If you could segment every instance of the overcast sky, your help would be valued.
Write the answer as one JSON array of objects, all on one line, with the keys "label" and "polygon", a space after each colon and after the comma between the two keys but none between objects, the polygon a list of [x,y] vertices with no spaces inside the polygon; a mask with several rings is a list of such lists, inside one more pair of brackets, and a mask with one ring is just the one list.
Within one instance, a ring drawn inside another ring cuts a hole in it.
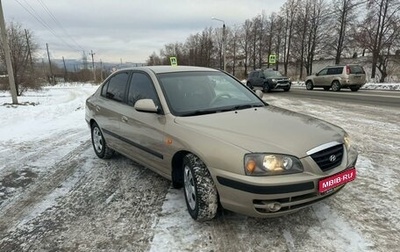
[{"label": "overcast sky", "polygon": [[222,27],[222,22],[211,20],[211,16],[223,20],[227,26],[243,24],[246,19],[251,19],[264,11],[268,15],[273,12],[278,12],[286,0],[113,0],[2,0],[6,22],[16,22],[33,31],[36,41],[40,47],[40,57],[45,56],[46,43],[49,44],[50,53],[53,58],[61,59],[62,57],[76,59],[82,58],[82,53],[84,49],[87,55],[93,49],[95,61],[120,62],[145,62],[153,52],[159,53],[166,43],[184,42],[188,36],[202,31],[207,27]]}]

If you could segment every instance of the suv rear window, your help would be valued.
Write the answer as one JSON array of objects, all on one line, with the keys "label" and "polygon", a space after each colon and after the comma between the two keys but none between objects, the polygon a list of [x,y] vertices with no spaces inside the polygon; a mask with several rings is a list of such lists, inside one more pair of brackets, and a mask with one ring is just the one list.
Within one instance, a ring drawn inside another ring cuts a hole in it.
[{"label": "suv rear window", "polygon": [[361,66],[357,65],[351,65],[349,66],[350,70],[350,73],[353,74],[365,74],[364,70]]}]

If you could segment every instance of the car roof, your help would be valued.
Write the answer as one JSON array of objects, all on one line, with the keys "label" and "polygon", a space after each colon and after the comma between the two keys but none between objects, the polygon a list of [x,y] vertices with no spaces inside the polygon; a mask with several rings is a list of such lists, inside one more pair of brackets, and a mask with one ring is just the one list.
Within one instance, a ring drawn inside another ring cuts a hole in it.
[{"label": "car roof", "polygon": [[343,64],[345,65],[340,65],[326,66],[330,68],[333,67],[338,67],[353,66],[362,66],[359,64]]},{"label": "car roof", "polygon": [[202,71],[213,71],[218,72],[219,70],[211,68],[202,67],[190,66],[176,66],[162,65],[159,65],[155,66],[146,66],[136,67],[121,69],[122,70],[150,70],[156,74],[165,73],[177,72]]}]

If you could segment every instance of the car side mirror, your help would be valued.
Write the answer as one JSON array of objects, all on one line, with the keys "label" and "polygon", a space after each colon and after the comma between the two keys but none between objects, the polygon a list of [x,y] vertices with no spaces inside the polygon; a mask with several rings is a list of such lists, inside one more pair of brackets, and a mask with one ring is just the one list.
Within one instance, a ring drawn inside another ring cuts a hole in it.
[{"label": "car side mirror", "polygon": [[140,112],[156,113],[159,111],[158,107],[157,107],[152,99],[141,99],[137,101],[136,102],[134,106],[135,109]]}]

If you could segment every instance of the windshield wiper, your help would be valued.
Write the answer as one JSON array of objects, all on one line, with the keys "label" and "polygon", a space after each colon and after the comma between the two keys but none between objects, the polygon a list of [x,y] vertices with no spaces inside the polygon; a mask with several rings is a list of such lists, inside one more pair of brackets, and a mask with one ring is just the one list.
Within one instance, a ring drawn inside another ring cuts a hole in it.
[{"label": "windshield wiper", "polygon": [[216,113],[219,111],[214,109],[212,110],[200,110],[192,111],[185,113],[181,114],[181,116],[193,116],[202,115]]},{"label": "windshield wiper", "polygon": [[245,104],[241,105],[238,105],[230,107],[220,108],[209,109],[201,110],[197,110],[184,113],[183,113],[179,116],[184,116],[182,117],[189,116],[195,116],[209,114],[223,112],[239,110],[258,107],[263,107],[266,105],[260,104],[253,105],[251,104]]},{"label": "windshield wiper", "polygon": [[244,104],[242,105],[238,105],[231,108],[228,110],[239,110],[251,108],[260,107],[264,107],[264,105],[258,104],[256,105],[252,104],[254,105],[248,104]]}]

